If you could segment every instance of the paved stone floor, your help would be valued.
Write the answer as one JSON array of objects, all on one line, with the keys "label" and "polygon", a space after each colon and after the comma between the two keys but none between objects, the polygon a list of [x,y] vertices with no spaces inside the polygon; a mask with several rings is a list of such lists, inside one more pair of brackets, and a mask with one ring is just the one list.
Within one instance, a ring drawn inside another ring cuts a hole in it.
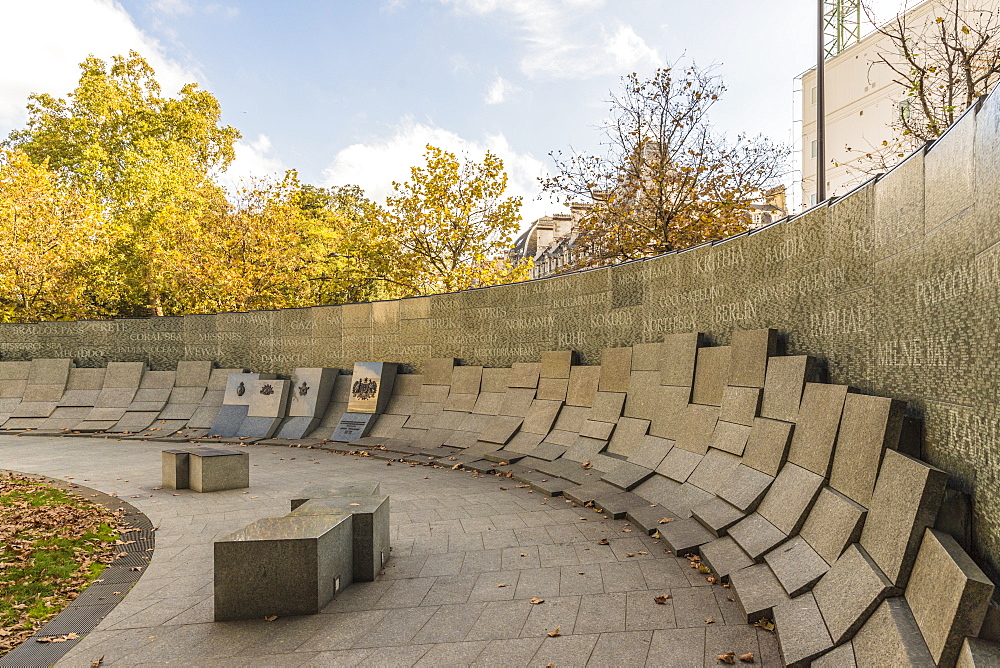
[{"label": "paved stone floor", "polygon": [[[478,665],[633,666],[720,666],[716,654],[754,652],[756,665],[781,665],[773,635],[743,623],[727,589],[707,582],[686,560],[664,553],[663,545],[627,525],[557,499],[529,493],[509,480],[454,471],[340,455],[321,450],[251,445],[251,489],[200,494],[189,490],[153,490],[160,485],[160,452],[169,444],[70,437],[55,438],[0,436],[0,467],[68,479],[119,496],[142,510],[158,528],[153,562],[121,604],[57,664],[86,667],[103,655],[105,665],[294,666],[298,665],[433,666]],[[319,615],[222,623],[212,622],[212,541],[259,518],[285,515],[289,498],[307,484],[329,481],[354,482],[377,480],[391,498],[392,556],[381,580],[351,585]],[[652,600],[663,593],[671,596],[664,606]]]}]

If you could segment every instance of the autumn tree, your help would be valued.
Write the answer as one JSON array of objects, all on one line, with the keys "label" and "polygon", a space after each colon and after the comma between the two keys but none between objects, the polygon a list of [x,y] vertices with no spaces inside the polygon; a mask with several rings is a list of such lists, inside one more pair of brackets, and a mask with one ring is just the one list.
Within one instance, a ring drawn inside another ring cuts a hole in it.
[{"label": "autumn tree", "polygon": [[110,64],[91,56],[81,64],[81,77],[75,90],[64,99],[38,93],[29,98],[27,127],[11,134],[6,143],[27,155],[36,165],[47,164],[64,182],[95,192],[105,216],[105,235],[112,243],[106,258],[108,265],[100,301],[104,316],[137,316],[173,311],[165,302],[170,296],[164,278],[181,265],[201,241],[203,216],[218,213],[226,207],[225,194],[212,177],[227,167],[234,157],[234,144],[240,135],[233,127],[220,125],[221,110],[215,97],[191,83],[184,86],[177,97],[164,97],[150,65],[135,51],[126,56],[114,56]]},{"label": "autumn tree", "polygon": [[399,296],[448,292],[527,279],[528,266],[510,263],[507,256],[514,233],[519,229],[521,197],[506,196],[507,179],[502,160],[488,151],[480,163],[428,145],[424,156],[426,165],[412,167],[410,181],[393,183],[393,193],[388,197],[384,208],[373,216],[374,229],[367,236],[367,241],[376,243],[376,252],[367,254],[357,269],[394,287]]},{"label": "autumn tree", "polygon": [[35,164],[21,151],[0,150],[0,322],[25,322],[90,317],[96,314],[90,287],[101,279],[98,259],[105,254],[105,240],[97,199],[91,191],[66,183],[44,165]]},{"label": "autumn tree", "polygon": [[579,224],[576,251],[580,261],[571,268],[620,262],[687,247],[744,231],[749,223],[749,207],[785,172],[788,149],[762,137],[750,138],[742,134],[730,140],[712,130],[708,112],[726,90],[722,80],[710,70],[678,65],[657,70],[650,80],[642,80],[635,72],[623,77],[621,91],[610,94],[610,114],[601,127],[603,151],[597,155],[554,152],[555,175],[543,180],[544,189],[568,203],[584,202],[591,206]]},{"label": "autumn tree", "polygon": [[854,169],[866,174],[883,173],[919,146],[940,136],[980,97],[991,91],[1000,78],[1000,15],[994,3],[984,3],[973,0],[936,0],[928,11],[899,13],[885,24],[877,22],[869,3],[863,6],[876,31],[891,48],[878,52],[870,71],[879,75],[886,72],[898,87],[900,100],[885,139],[878,146],[848,147],[848,151],[861,159]]}]

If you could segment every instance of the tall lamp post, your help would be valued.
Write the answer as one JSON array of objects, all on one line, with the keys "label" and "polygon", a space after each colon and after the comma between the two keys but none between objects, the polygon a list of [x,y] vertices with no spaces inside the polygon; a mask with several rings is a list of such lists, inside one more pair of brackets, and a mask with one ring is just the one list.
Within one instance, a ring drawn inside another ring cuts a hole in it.
[{"label": "tall lamp post", "polygon": [[816,108],[817,118],[817,147],[816,154],[817,188],[816,195],[818,204],[826,200],[825,155],[825,56],[825,0],[818,0],[817,60],[817,84],[816,88],[817,100]]}]

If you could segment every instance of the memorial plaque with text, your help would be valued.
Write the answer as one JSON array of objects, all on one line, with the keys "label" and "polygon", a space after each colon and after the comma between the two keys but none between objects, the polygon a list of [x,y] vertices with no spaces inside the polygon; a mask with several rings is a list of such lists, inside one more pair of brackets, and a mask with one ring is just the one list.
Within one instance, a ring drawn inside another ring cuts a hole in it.
[{"label": "memorial plaque with text", "polygon": [[372,414],[384,412],[390,398],[397,369],[397,365],[393,363],[369,362],[357,362],[354,366],[354,371],[351,379],[350,394],[348,408],[348,413],[367,413]]}]

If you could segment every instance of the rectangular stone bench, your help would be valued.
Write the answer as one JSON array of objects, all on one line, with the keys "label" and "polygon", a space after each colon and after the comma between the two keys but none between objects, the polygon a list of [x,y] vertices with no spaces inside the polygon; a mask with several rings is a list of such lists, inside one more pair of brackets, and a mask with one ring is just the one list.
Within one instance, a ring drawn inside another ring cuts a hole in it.
[{"label": "rectangular stone bench", "polygon": [[190,488],[198,492],[208,492],[249,487],[249,453],[242,451],[226,450],[214,448],[166,449],[162,453],[162,487],[176,489]]},{"label": "rectangular stone bench", "polygon": [[311,499],[347,496],[356,496],[377,495],[381,492],[379,482],[366,482],[364,483],[352,483],[343,485],[333,484],[326,485],[320,484],[309,486],[302,490],[297,497],[290,500],[290,511],[293,511]]},{"label": "rectangular stone bench", "polygon": [[214,544],[214,620],[221,621],[318,613],[341,590],[353,581],[352,529],[352,514],[325,514],[291,516],[261,519],[225,537]]},{"label": "rectangular stone bench", "polygon": [[352,530],[354,579],[358,581],[374,581],[388,558],[390,541],[389,516],[389,496],[358,495],[320,498],[314,498],[301,505],[290,513],[289,517],[304,517],[349,514],[353,516]]}]

